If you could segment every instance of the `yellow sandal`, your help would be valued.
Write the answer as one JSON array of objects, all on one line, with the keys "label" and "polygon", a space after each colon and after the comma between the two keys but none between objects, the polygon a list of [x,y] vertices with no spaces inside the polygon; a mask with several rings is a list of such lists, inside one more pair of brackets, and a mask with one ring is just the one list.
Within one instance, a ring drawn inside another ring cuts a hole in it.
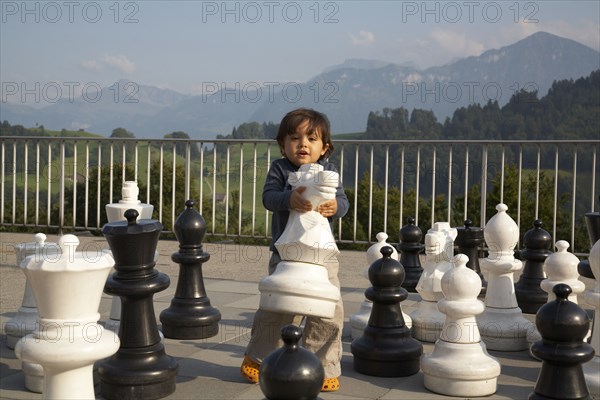
[{"label": "yellow sandal", "polygon": [[339,378],[337,377],[333,378],[326,378],[324,379],[321,391],[324,392],[331,392],[339,390],[340,387]]},{"label": "yellow sandal", "polygon": [[254,383],[258,383],[259,379],[259,372],[260,364],[249,357],[249,356],[245,355],[240,369],[243,377]]}]

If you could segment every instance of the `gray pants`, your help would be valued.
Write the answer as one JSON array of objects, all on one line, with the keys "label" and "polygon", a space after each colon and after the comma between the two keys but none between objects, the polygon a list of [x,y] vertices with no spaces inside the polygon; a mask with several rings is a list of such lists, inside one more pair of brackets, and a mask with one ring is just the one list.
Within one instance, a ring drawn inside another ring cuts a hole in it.
[{"label": "gray pants", "polygon": [[[341,339],[344,319],[342,299],[336,304],[334,317],[330,319],[307,316],[302,338],[304,347],[314,353],[320,359],[325,371],[325,378],[331,378],[341,376],[342,339]],[[245,354],[261,363],[265,357],[275,350],[283,346],[281,338],[281,328],[286,325],[291,324],[299,325],[304,316],[263,310],[259,308],[255,314],[251,332],[251,337]],[[328,272],[329,281],[340,289],[338,275],[339,263],[334,256],[331,261],[324,265]],[[269,274],[273,273],[281,260],[278,254],[273,253],[269,262]]]}]

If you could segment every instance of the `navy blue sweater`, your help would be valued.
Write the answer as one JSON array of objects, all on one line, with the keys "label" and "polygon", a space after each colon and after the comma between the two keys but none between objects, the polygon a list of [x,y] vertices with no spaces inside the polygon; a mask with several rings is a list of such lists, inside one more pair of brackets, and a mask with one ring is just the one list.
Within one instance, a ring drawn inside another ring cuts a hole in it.
[{"label": "navy blue sweater", "polygon": [[[299,168],[291,163],[287,158],[281,158],[272,162],[265,181],[262,198],[264,207],[273,212],[272,221],[272,239],[270,247],[270,251],[277,252],[274,244],[282,234],[288,221],[290,210],[290,199],[292,191],[292,187],[287,182],[288,177],[290,172],[297,172]],[[347,212],[349,208],[349,201],[340,182],[336,191],[337,209],[336,214],[328,219],[333,233],[333,227],[332,223],[333,219],[343,217]],[[321,159],[318,163],[324,167],[324,170],[337,171],[333,163]]]}]

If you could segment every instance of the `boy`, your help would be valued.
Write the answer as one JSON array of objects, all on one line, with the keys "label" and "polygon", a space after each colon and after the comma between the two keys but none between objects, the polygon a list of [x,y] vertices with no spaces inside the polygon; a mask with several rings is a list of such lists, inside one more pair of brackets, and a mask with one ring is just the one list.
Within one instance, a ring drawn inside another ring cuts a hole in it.
[{"label": "boy", "polygon": [[[313,205],[301,196],[306,187],[299,187],[293,191],[287,181],[289,173],[297,171],[301,165],[315,163],[323,164],[324,170],[337,171],[334,165],[327,160],[334,150],[331,142],[329,121],[325,115],[314,110],[301,108],[290,112],[281,120],[277,140],[283,157],[273,162],[268,172],[263,190],[263,206],[273,212],[272,225],[272,241],[270,247],[272,255],[269,261],[269,274],[273,273],[281,259],[274,244],[283,232],[287,223],[290,210],[305,212],[313,210]],[[342,352],[343,304],[341,298],[336,306],[334,318],[330,319],[307,316],[303,336],[304,347],[316,354],[320,359],[325,371],[325,378],[321,391],[334,391],[339,389],[340,363]],[[260,362],[270,353],[281,346],[280,331],[282,327],[291,323],[298,325],[303,316],[267,311],[260,309],[255,314],[250,340],[241,368],[242,375],[252,382],[258,382]],[[336,192],[336,198],[325,202],[315,209],[329,220],[332,229],[332,219],[343,217],[349,209],[349,202],[340,183]],[[335,258],[323,265],[327,269],[330,282],[339,288],[338,270],[340,265]]]}]

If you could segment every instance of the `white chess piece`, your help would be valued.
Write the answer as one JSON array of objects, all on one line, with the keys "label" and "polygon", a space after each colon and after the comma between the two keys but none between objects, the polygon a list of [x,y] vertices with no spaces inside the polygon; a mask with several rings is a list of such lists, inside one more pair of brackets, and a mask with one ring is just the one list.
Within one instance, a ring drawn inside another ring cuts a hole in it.
[{"label": "white chess piece", "polygon": [[[5,324],[5,330],[7,337],[7,347],[14,348],[17,342],[23,337],[33,332],[37,326],[38,314],[37,306],[35,300],[29,281],[26,276],[25,289],[22,304],[18,311],[16,316]],[[50,243],[45,241],[47,237],[44,233],[38,233],[34,235],[34,242],[16,244],[15,250],[18,267],[25,261],[27,257],[33,257],[38,260],[47,259],[56,259],[57,255],[58,247],[55,243]],[[44,375],[42,366],[36,363],[22,362],[22,370],[25,376],[25,387],[31,392],[41,393],[43,388],[43,379]]]},{"label": "white chess piece", "polygon": [[328,220],[314,209],[324,201],[334,199],[339,181],[339,174],[333,171],[324,171],[320,164],[306,164],[300,166],[298,171],[290,174],[288,181],[294,188],[301,186],[307,187],[301,195],[313,204],[314,210],[302,213],[291,210],[285,229],[275,244],[282,261],[278,264],[274,273],[260,280],[259,284],[260,298],[260,307],[265,310],[315,316],[325,318],[333,318],[336,305],[341,296],[340,290],[329,281],[327,269],[323,265],[339,253]]},{"label": "white chess piece", "polygon": [[585,284],[579,280],[578,265],[580,260],[574,255],[566,250],[569,248],[569,242],[562,240],[558,240],[555,245],[557,252],[548,256],[544,262],[544,271],[547,277],[540,283],[540,287],[548,294],[548,302],[554,301],[556,297],[553,291],[554,286],[559,283],[563,283],[569,285],[573,292],[569,295],[568,300],[577,304],[577,296],[585,290]]},{"label": "white chess piece", "polygon": [[129,209],[136,209],[138,212],[138,219],[152,219],[153,205],[143,203],[138,199],[139,189],[136,181],[124,181],[122,187],[122,198],[119,202],[105,205],[108,223],[121,220],[126,220],[123,213]]},{"label": "white chess piece", "polygon": [[412,336],[420,341],[435,342],[438,338],[446,317],[438,310],[437,303],[443,296],[441,285],[441,280],[445,273],[452,268],[453,250],[453,244],[458,232],[446,222],[436,222],[432,228],[428,230],[425,236],[425,248],[426,258],[421,276],[415,288],[421,297],[421,301],[417,304],[417,308],[410,314],[412,321]]},{"label": "white chess piece", "polygon": [[522,262],[514,258],[514,249],[519,239],[519,228],[512,218],[506,212],[508,207],[501,203],[496,206],[497,213],[490,219],[484,228],[484,237],[489,250],[488,257],[481,259],[480,264],[482,269],[487,272],[488,287],[485,297],[485,311],[477,319],[478,327],[482,337],[488,349],[503,351],[518,351],[528,349],[527,334],[532,328],[533,324],[523,317],[522,310],[518,307],[514,286],[514,272],[522,269]]},{"label": "white chess piece", "polygon": [[93,368],[94,362],[116,353],[120,345],[118,336],[97,323],[100,316],[98,310],[105,281],[114,263],[112,257],[105,252],[94,255],[75,251],[79,241],[74,235],[64,235],[58,240],[59,256],[53,260],[37,260],[31,257],[21,265],[30,282],[38,307],[39,317],[38,326],[34,332],[22,338],[15,347],[15,354],[23,361],[42,364],[45,373],[43,393],[45,399],[94,399]]},{"label": "white chess piece", "polygon": [[583,366],[584,373],[589,392],[596,399],[600,399],[600,240],[598,240],[591,249],[589,256],[590,267],[596,280],[596,284],[594,288],[586,292],[584,297],[587,304],[594,308],[594,316],[591,340],[591,344],[595,351],[595,357]]},{"label": "white chess piece", "polygon": [[[124,213],[129,209],[134,209],[138,211],[138,219],[152,219],[153,205],[142,203],[138,199],[139,189],[136,181],[124,181],[122,187],[122,198],[119,202],[105,205],[108,222],[122,221],[126,220]],[[109,318],[105,323],[106,328],[118,334],[121,315],[121,299],[117,296],[112,296],[111,309],[109,314]],[[158,251],[155,258],[158,259]]]},{"label": "white chess piece", "polygon": [[[38,316],[37,309],[31,286],[26,278],[21,308],[20,306],[15,317],[6,322],[4,327],[7,338],[7,346],[13,350],[18,341],[24,336],[34,331]],[[55,243],[45,243],[46,235],[42,233],[37,233],[34,237],[34,242],[15,244],[16,262],[19,267],[25,258],[29,256],[34,256],[40,259],[45,256],[47,252],[49,257],[55,249]]]},{"label": "white chess piece", "polygon": [[458,254],[454,262],[454,268],[444,274],[441,280],[442,290],[445,297],[438,302],[438,307],[446,316],[440,337],[436,342],[432,353],[423,355],[421,361],[421,369],[424,375],[424,386],[431,391],[451,396],[464,397],[487,396],[497,392],[497,379],[501,371],[500,363],[487,353],[485,345],[481,340],[476,321],[475,316],[483,312],[485,308],[484,303],[477,299],[482,287],[480,278],[477,273],[465,266],[468,260],[466,255]]}]

